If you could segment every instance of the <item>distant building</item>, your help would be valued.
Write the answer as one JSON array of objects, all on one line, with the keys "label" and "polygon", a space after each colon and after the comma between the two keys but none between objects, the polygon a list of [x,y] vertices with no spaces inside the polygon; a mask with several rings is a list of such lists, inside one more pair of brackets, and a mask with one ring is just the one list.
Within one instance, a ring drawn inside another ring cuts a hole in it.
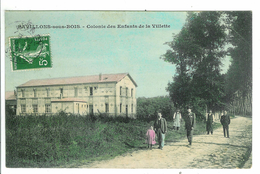
[{"label": "distant building", "polygon": [[53,114],[62,111],[69,113],[84,115],[85,114],[105,113],[116,116],[121,115],[123,116],[134,117],[136,113],[136,89],[137,85],[130,75],[126,72],[121,74],[102,74],[90,76],[47,79],[31,80],[17,87],[17,109],[16,111],[17,115],[28,114],[34,113],[35,114]]},{"label": "distant building", "polygon": [[15,116],[16,112],[17,104],[16,98],[16,94],[15,91],[8,91],[6,92],[5,93],[5,98],[6,110],[8,110],[8,111],[13,113]]}]

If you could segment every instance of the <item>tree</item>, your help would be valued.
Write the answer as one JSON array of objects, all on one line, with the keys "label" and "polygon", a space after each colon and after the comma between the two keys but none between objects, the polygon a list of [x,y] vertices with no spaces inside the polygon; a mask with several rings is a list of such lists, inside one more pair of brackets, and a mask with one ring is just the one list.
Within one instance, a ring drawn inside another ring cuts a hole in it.
[{"label": "tree", "polygon": [[217,109],[223,105],[221,100],[223,97],[223,77],[220,73],[221,67],[221,60],[225,57],[226,53],[224,46],[226,45],[226,40],[225,27],[220,20],[223,13],[219,12],[202,12],[198,13],[189,13],[185,24],[180,32],[176,35],[174,35],[172,42],[167,43],[171,49],[169,50],[161,57],[164,61],[172,63],[176,66],[176,72],[173,82],[168,84],[167,90],[169,91],[172,100],[175,106],[184,110],[188,106],[196,107],[197,112],[200,112],[205,108]]},{"label": "tree", "polygon": [[251,114],[252,110],[252,11],[237,11],[233,12],[226,12],[227,16],[226,21],[229,31],[229,42],[234,46],[229,49],[229,53],[232,59],[232,63],[227,73],[226,78],[225,89],[228,97],[227,101],[231,106],[235,113],[240,114]]}]

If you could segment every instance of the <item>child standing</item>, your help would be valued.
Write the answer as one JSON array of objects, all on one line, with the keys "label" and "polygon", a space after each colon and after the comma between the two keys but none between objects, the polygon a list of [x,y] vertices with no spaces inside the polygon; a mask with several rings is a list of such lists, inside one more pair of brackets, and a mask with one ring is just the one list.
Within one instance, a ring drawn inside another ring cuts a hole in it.
[{"label": "child standing", "polygon": [[156,143],[155,138],[155,133],[153,129],[153,126],[151,126],[150,129],[149,128],[146,134],[146,142],[148,145],[148,149],[152,149],[152,145],[154,145]]}]

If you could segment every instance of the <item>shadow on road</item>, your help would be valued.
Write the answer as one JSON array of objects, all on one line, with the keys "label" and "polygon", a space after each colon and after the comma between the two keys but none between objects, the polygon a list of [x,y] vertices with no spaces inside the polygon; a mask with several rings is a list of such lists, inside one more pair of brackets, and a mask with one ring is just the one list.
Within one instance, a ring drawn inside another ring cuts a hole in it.
[{"label": "shadow on road", "polygon": [[248,146],[244,146],[234,145],[226,143],[225,144],[221,143],[207,142],[201,142],[195,141],[192,143],[205,144],[212,144],[225,146],[238,147],[244,148],[248,148]]},{"label": "shadow on road", "polygon": [[144,146],[138,146],[140,147],[134,146],[126,142],[123,143],[129,148],[136,149],[136,148],[141,149],[146,149],[148,147]]}]

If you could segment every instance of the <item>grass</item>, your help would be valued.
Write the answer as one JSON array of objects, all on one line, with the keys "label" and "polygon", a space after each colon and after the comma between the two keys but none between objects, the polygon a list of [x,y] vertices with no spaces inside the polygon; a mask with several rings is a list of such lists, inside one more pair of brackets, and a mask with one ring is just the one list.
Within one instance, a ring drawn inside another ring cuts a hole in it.
[{"label": "grass", "polygon": [[[116,118],[99,116],[84,116],[68,115],[64,113],[59,115],[49,116],[8,116],[6,119],[6,166],[13,168],[30,168],[35,167],[39,168],[64,167],[75,167],[97,160],[101,160],[113,158],[116,156],[125,154],[133,151],[146,149],[147,145],[145,143],[145,135],[148,128],[153,125],[153,121],[143,121],[119,117]],[[166,142],[174,142],[187,137],[184,128],[184,122],[182,122],[181,129],[178,131],[173,131],[173,122],[168,120],[168,132],[166,135]],[[206,134],[205,123],[198,122],[193,135]],[[220,124],[215,124],[214,127],[220,126]]]}]

